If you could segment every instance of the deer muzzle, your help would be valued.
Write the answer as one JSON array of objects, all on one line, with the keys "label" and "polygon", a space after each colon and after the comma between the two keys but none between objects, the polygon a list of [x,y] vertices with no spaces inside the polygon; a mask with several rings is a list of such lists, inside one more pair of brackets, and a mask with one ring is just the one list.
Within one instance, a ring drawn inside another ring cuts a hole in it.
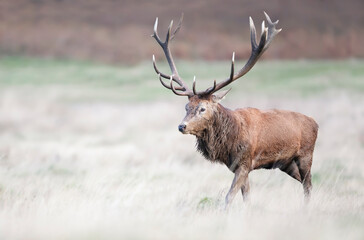
[{"label": "deer muzzle", "polygon": [[183,123],[178,126],[178,130],[182,133],[185,133],[186,128],[186,124]]}]

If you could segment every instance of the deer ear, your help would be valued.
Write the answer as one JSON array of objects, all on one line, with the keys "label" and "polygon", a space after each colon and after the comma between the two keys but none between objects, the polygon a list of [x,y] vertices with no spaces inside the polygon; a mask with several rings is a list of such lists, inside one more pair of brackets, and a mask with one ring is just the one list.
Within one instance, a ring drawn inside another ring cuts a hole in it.
[{"label": "deer ear", "polygon": [[223,91],[220,92],[212,95],[212,100],[217,103],[221,101],[223,99],[224,99],[227,94],[231,89],[230,87],[230,89]]}]

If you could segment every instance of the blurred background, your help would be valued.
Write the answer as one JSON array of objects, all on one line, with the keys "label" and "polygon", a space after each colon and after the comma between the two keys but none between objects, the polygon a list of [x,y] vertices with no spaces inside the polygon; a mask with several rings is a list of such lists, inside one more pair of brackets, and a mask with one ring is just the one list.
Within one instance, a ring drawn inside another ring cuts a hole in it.
[{"label": "blurred background", "polygon": [[182,29],[173,48],[176,57],[186,59],[225,60],[230,58],[232,51],[236,51],[238,58],[248,57],[250,50],[248,17],[252,16],[259,30],[263,16],[262,11],[266,10],[272,19],[280,19],[283,30],[275,42],[274,46],[264,57],[278,59],[330,59],[359,58],[364,57],[364,47],[361,43],[364,38],[364,30],[363,1],[359,0],[342,1],[338,0],[310,0],[306,1],[268,0],[257,1],[239,0],[220,1],[216,0],[186,0],[182,1],[172,0],[137,1],[127,0],[75,0],[1,0],[0,32],[2,36],[0,40],[0,55],[21,55],[67,59],[89,60],[108,63],[136,63],[150,58],[153,53],[161,56],[161,51],[156,51],[156,44],[149,36],[152,32],[155,18],[160,16],[160,31],[165,30],[172,19],[178,20],[182,12],[185,16]]},{"label": "blurred background", "polygon": [[[223,1],[211,0],[154,0],[0,0],[0,239],[243,239],[364,239],[364,46],[364,0],[266,0],[262,1],[230,0]],[[312,167],[313,192],[309,206],[303,206],[303,190],[299,183],[278,170],[254,171],[249,175],[251,186],[251,202],[244,205],[241,195],[237,195],[230,211],[224,211],[224,199],[234,176],[226,167],[208,162],[195,150],[195,137],[178,133],[177,127],[185,114],[186,98],[176,96],[160,84],[152,66],[152,54],[156,55],[158,67],[165,73],[171,73],[162,51],[151,35],[155,19],[159,16],[159,34],[163,39],[172,18],[176,23],[184,12],[184,20],[181,30],[170,45],[179,72],[187,84],[192,84],[193,75],[197,75],[197,88],[202,90],[212,85],[214,79],[223,80],[230,73],[231,52],[236,52],[236,68],[243,66],[250,54],[249,15],[254,19],[258,32],[264,16],[263,11],[267,12],[273,21],[279,19],[278,28],[283,28],[251,71],[242,78],[230,85],[232,89],[222,103],[227,108],[254,107],[264,110],[274,108],[300,112],[314,118],[320,126]]]}]

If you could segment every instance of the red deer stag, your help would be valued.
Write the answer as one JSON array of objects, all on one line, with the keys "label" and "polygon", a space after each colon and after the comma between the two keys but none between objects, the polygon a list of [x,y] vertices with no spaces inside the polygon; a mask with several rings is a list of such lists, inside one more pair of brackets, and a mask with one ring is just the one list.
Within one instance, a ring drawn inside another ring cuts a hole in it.
[{"label": "red deer stag", "polygon": [[[176,29],[172,31],[173,20],[168,29],[165,42],[162,42],[157,32],[158,18],[155,23],[153,36],[162,48],[172,72],[172,76],[160,72],[156,65],[155,59],[153,55],[153,65],[162,85],[180,96],[187,96],[189,101],[186,107],[186,116],[178,127],[179,131],[185,134],[195,135],[197,139],[197,149],[208,160],[225,164],[235,175],[233,182],[225,200],[227,206],[231,203],[234,197],[240,189],[242,193],[244,200],[248,197],[249,187],[248,175],[250,171],[263,168],[268,169],[278,168],[303,184],[305,200],[309,200],[311,189],[311,169],[313,152],[318,131],[318,125],[313,119],[302,114],[290,111],[276,110],[263,111],[255,108],[245,108],[232,111],[222,106],[219,102],[227,93],[230,89],[219,94],[213,94],[243,76],[250,70],[268,47],[275,35],[279,33],[281,29],[277,30],[275,26],[279,21],[272,22],[269,16],[264,12],[267,22],[267,28],[262,22],[262,30],[259,45],[256,41],[256,30],[252,19],[250,17],[251,54],[244,67],[234,74],[234,52],[232,58],[230,77],[217,84],[215,79],[213,86],[203,91],[196,91],[196,80],[193,81],[192,90],[187,86],[179,75],[169,48],[169,43],[181,27],[183,15]],[[162,78],[169,79],[169,84],[165,82]]]}]

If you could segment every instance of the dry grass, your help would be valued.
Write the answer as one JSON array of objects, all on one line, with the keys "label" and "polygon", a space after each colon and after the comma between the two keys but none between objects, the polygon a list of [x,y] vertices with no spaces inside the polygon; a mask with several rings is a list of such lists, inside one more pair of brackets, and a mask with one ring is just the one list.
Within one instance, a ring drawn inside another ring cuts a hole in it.
[{"label": "dry grass", "polygon": [[[223,211],[223,202],[233,177],[226,167],[212,164],[204,160],[194,149],[194,138],[177,133],[177,126],[184,114],[184,99],[175,97],[171,94],[164,100],[141,102],[110,101],[106,98],[76,98],[85,94],[86,89],[78,86],[26,85],[7,85],[0,89],[0,239],[220,239],[363,239],[364,235],[364,146],[364,96],[360,93],[336,90],[313,95],[308,98],[276,95],[268,98],[262,95],[239,96],[237,91],[227,98],[225,105],[233,108],[241,106],[253,106],[265,109],[273,107],[298,111],[314,117],[320,125],[319,135],[313,163],[313,198],[308,206],[303,205],[303,192],[300,184],[279,171],[257,170],[250,175],[252,200],[249,204],[244,204],[239,194],[228,212]],[[105,88],[93,89],[100,94]]]}]

